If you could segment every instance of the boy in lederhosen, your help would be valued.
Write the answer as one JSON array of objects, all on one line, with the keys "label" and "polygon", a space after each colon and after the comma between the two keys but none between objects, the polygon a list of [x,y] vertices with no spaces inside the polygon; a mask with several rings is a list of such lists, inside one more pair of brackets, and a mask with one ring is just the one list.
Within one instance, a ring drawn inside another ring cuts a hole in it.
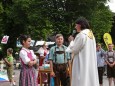
[{"label": "boy in lederhosen", "polygon": [[115,84],[115,53],[113,49],[113,44],[108,44],[108,51],[106,52],[106,56],[107,70],[107,75],[109,82],[109,86],[112,86],[112,79],[114,82],[114,86]]},{"label": "boy in lederhosen", "polygon": [[66,52],[65,51],[67,47],[63,45],[64,39],[62,34],[57,34],[56,37],[56,45],[51,48],[50,51],[49,57],[51,68],[51,74],[50,75],[54,77],[55,86],[60,86],[61,83],[61,86],[67,86],[67,81],[66,83],[67,76],[67,72],[68,64],[70,64],[70,60],[69,62],[70,58],[70,54]]}]

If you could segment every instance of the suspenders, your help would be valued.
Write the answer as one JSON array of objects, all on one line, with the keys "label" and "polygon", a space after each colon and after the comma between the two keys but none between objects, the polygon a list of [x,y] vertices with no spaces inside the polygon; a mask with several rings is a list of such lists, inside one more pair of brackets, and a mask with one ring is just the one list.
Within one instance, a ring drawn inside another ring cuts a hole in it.
[{"label": "suspenders", "polygon": [[108,61],[111,62],[110,59],[111,58],[112,58],[114,63],[114,52],[113,50],[113,55],[111,56],[110,57],[108,53],[109,53],[107,50]]},{"label": "suspenders", "polygon": [[57,52],[56,49],[56,45],[55,47],[55,53],[54,51],[55,62],[57,62],[57,54],[64,54],[64,64],[65,62],[65,50],[63,45],[62,48],[63,46],[63,51],[61,51]]}]

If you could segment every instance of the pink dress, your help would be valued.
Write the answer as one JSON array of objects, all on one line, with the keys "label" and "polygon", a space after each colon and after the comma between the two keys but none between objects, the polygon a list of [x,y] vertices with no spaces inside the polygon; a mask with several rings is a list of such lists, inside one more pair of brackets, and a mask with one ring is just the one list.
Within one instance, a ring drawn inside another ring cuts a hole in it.
[{"label": "pink dress", "polygon": [[[24,64],[24,63],[20,57],[21,61],[21,67],[22,65],[20,73],[19,86],[37,86],[36,75],[35,76],[36,72],[35,74],[35,68],[33,67],[29,67],[28,65]],[[31,52],[29,52],[29,53],[25,50],[27,53],[28,58],[30,58],[31,62],[33,60]],[[24,49],[23,48],[23,50],[24,50]]]},{"label": "pink dress", "polygon": [[[45,81],[46,81],[48,76],[47,75],[46,73],[42,73],[43,82],[42,80],[43,84],[44,82]],[[39,59],[39,66],[42,66],[44,59]],[[38,77],[37,81],[38,79],[38,84],[40,84],[40,75],[38,71]],[[47,54],[47,51],[44,50],[44,56],[48,55]]]}]

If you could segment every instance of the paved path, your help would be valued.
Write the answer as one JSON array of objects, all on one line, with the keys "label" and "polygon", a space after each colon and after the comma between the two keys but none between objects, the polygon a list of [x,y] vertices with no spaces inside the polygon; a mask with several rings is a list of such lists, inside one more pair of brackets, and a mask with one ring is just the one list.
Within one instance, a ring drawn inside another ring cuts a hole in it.
[{"label": "paved path", "polygon": [[[15,86],[20,86],[18,85],[19,81],[19,74],[20,70],[14,70],[15,74],[14,79],[15,80],[17,85]],[[10,86],[10,83],[8,82],[0,82],[0,86]]]},{"label": "paved path", "polygon": [[[15,70],[15,75],[14,79],[16,80],[16,84],[18,84],[15,86],[20,86],[18,85],[19,81],[19,76],[20,70]],[[104,78],[103,82],[104,82],[103,86],[109,86],[107,77],[106,76],[102,77]],[[10,82],[0,82],[0,86],[10,86],[9,83]],[[112,86],[114,86],[113,84]]]},{"label": "paved path", "polygon": [[[104,75],[103,80],[104,78],[103,83],[104,81],[103,86],[109,86],[108,80],[106,75],[105,77]],[[112,86],[114,86],[113,82],[112,81]]]}]

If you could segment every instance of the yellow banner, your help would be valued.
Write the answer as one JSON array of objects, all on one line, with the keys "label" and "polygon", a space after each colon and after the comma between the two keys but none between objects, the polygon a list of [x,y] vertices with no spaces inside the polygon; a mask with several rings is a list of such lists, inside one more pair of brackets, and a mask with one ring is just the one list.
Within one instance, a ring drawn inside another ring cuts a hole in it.
[{"label": "yellow banner", "polygon": [[104,41],[108,49],[108,44],[112,43],[112,39],[110,34],[109,33],[105,33],[103,36]]}]

